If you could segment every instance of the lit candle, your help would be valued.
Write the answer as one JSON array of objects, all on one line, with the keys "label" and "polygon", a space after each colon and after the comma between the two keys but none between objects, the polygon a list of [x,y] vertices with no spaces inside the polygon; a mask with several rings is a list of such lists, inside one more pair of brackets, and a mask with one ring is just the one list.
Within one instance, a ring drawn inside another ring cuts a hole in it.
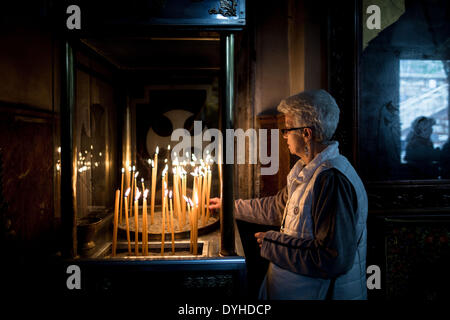
[{"label": "lit candle", "polygon": [[[167,155],[169,159],[170,157],[171,152],[170,154],[170,152],[171,148],[170,143],[167,148]],[[168,163],[168,159],[166,157],[165,162],[166,163]],[[170,169],[171,171],[171,168]]]},{"label": "lit candle", "polygon": [[122,215],[123,197],[123,192],[124,176],[125,170],[123,167],[121,170],[121,181],[120,196],[121,194],[120,201],[120,205],[119,203],[120,209],[120,224],[122,224]]},{"label": "lit candle", "polygon": [[179,201],[180,197],[179,188],[179,184],[178,167],[174,168],[173,182],[174,196],[174,205],[176,216],[178,220],[178,224],[180,231],[181,229],[181,210]]},{"label": "lit candle", "polygon": [[115,257],[116,255],[117,239],[118,219],[119,204],[120,198],[120,190],[116,190],[115,199],[114,215],[113,228],[113,237],[112,252],[112,256]]},{"label": "lit candle", "polygon": [[206,222],[207,224],[210,216],[209,202],[210,200],[211,180],[211,171],[208,165],[207,182],[207,188],[206,205],[207,214],[206,218]]},{"label": "lit candle", "polygon": [[136,196],[138,189],[137,182],[137,178],[139,174],[139,172],[137,171],[135,171],[134,178],[134,189],[132,191],[134,192],[134,196]]},{"label": "lit candle", "polygon": [[134,177],[134,195],[138,194],[137,193],[138,188],[137,183],[137,178],[139,174],[139,173],[140,172],[136,171]]},{"label": "lit candle", "polygon": [[172,191],[169,192],[170,206],[170,219],[171,223],[170,224],[171,228],[171,232],[172,248],[172,254],[175,254],[174,234],[174,229],[173,212],[172,195]]},{"label": "lit candle", "polygon": [[202,187],[201,189],[202,182],[201,167],[197,167],[198,171],[197,181],[196,192],[198,198],[197,202],[199,210],[198,209],[197,215],[198,213],[198,218],[201,218],[201,195]]},{"label": "lit candle", "polygon": [[141,178],[142,190],[147,190],[145,189],[144,178]]},{"label": "lit candle", "polygon": [[207,189],[207,177],[206,170],[204,167],[202,173],[202,183],[201,202],[201,209],[202,221],[202,225],[205,225],[207,221],[205,221],[206,219],[206,205],[205,205]]},{"label": "lit candle", "polygon": [[129,210],[130,216],[133,214],[132,207],[133,202],[132,200],[134,197],[134,190],[135,192],[134,185],[134,180],[135,182],[134,176],[135,166],[132,166],[131,175],[131,187],[130,204],[130,212]]},{"label": "lit candle", "polygon": [[140,195],[139,189],[137,187],[136,189],[136,193],[134,206],[135,210],[135,254],[136,256],[139,254],[138,237],[139,228],[138,213],[138,209],[139,207],[138,202]]},{"label": "lit candle", "polygon": [[177,180],[176,178],[177,183],[177,187],[176,194],[177,198],[178,216],[180,227],[181,230],[181,223],[182,223],[184,219],[182,217],[182,192],[182,174],[181,167],[179,166],[177,166]]},{"label": "lit candle", "polygon": [[[186,197],[186,173],[183,167],[181,178],[182,186],[182,196],[184,200]],[[182,228],[184,228],[186,215],[186,201],[183,201],[182,204]]]},{"label": "lit candle", "polygon": [[143,194],[143,211],[142,216],[143,222],[142,231],[143,255],[148,255],[148,235],[147,216],[147,201],[148,189],[145,189],[144,193]]},{"label": "lit candle", "polygon": [[[220,197],[222,200],[223,194],[223,183],[222,166],[222,159],[220,155],[218,158],[218,162],[217,166],[219,175],[219,184],[220,188],[219,191]],[[219,217],[223,217],[223,207],[224,206],[220,205],[219,212]]]},{"label": "lit candle", "polygon": [[129,187],[126,192],[125,195],[124,200],[125,214],[126,230],[128,245],[128,254],[131,255],[131,251],[130,234],[129,228],[128,211],[128,200],[127,200],[130,193],[130,187]]},{"label": "lit candle", "polygon": [[193,217],[194,219],[194,235],[193,250],[193,254],[196,255],[197,255],[198,243],[197,245],[198,239],[197,241],[198,235],[198,197],[196,192],[194,195],[194,199],[195,205]]},{"label": "lit candle", "polygon": [[152,180],[151,193],[152,198],[151,199],[151,224],[153,224],[154,210],[155,201],[156,187],[157,172],[158,162],[158,156],[159,148],[157,145],[156,149],[153,162],[152,163]]},{"label": "lit candle", "polygon": [[151,224],[153,224],[154,210],[155,201],[156,183],[156,176],[154,168],[154,161],[152,160],[152,175],[151,194]]},{"label": "lit candle", "polygon": [[164,184],[163,195],[164,193],[162,204],[162,228],[161,235],[162,233],[161,248],[161,255],[164,255],[165,237],[165,210],[166,206],[167,190],[165,190],[165,186]]},{"label": "lit candle", "polygon": [[[130,193],[131,192],[132,176],[132,168],[130,165],[128,168],[128,176],[126,180],[127,180],[127,189],[130,189]],[[130,214],[131,216],[131,211]]]},{"label": "lit candle", "polygon": [[193,202],[188,198],[185,196],[184,195],[184,199],[186,203],[188,211],[188,215],[190,228],[190,251],[192,254],[193,244],[193,230],[192,215],[190,202],[191,203]]}]

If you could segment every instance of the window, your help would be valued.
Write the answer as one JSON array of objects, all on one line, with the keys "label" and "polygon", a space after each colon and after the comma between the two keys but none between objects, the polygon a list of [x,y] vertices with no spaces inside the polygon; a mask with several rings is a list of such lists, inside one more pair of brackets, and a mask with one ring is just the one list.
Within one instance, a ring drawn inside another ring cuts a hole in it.
[{"label": "window", "polygon": [[432,127],[431,139],[434,148],[442,148],[448,137],[449,132],[448,117],[448,84],[443,62],[439,60],[409,60],[405,59],[400,61],[400,81],[399,92],[400,112],[401,134],[401,157],[402,163],[406,163],[405,157],[406,147],[408,140],[408,136],[412,135],[414,130],[412,128],[415,120],[419,120],[423,117],[434,119],[433,126],[431,120],[429,123]]}]

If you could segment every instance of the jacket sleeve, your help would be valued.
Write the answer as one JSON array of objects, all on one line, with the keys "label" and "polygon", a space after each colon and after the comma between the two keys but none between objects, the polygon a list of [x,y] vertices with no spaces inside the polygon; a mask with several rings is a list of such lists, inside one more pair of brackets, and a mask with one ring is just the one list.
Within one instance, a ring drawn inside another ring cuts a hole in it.
[{"label": "jacket sleeve", "polygon": [[241,220],[248,222],[267,225],[280,226],[288,195],[287,187],[283,187],[276,195],[272,196],[255,199],[243,200],[241,199],[235,200],[235,218]]},{"label": "jacket sleeve", "polygon": [[345,176],[335,169],[330,169],[323,172],[318,176],[313,190],[312,219],[314,224],[313,229],[314,238],[309,240],[294,237],[280,232],[268,231],[265,236],[262,244],[261,255],[281,267],[293,272],[313,277],[330,278],[336,277],[348,271],[352,266],[357,246],[357,237],[355,229],[357,200],[354,188]]}]

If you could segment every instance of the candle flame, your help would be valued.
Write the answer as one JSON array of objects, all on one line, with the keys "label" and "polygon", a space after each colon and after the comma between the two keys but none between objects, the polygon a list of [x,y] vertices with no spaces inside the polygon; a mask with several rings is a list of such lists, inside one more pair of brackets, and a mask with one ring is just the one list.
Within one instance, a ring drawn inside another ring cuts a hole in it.
[{"label": "candle flame", "polygon": [[154,160],[151,161],[152,168],[154,168]]},{"label": "candle flame", "polygon": [[169,194],[169,198],[172,199],[172,190],[170,190]]},{"label": "candle flame", "polygon": [[126,190],[125,195],[125,197],[128,197],[130,193],[131,189],[130,187]]},{"label": "candle flame", "polygon": [[192,154],[192,159],[195,163],[197,160],[197,156],[196,158],[195,154]]},{"label": "candle flame", "polygon": [[172,149],[171,148],[170,143],[168,146],[168,150]]},{"label": "candle flame", "polygon": [[144,199],[146,199],[149,191],[150,190],[146,189],[145,190],[143,195]]},{"label": "candle flame", "polygon": [[135,177],[136,179],[139,174],[138,170],[135,174]]},{"label": "candle flame", "polygon": [[141,178],[141,182],[143,183],[144,182],[144,178]]},{"label": "candle flame", "polygon": [[156,147],[156,152],[155,152],[157,156],[159,152],[159,146]]},{"label": "candle flame", "polygon": [[135,166],[132,166],[132,171],[135,171]]},{"label": "candle flame", "polygon": [[189,199],[185,196],[183,195],[184,200],[188,203],[189,203]]},{"label": "candle flame", "polygon": [[124,173],[125,169],[123,168],[121,169],[122,175]]},{"label": "candle flame", "polygon": [[58,147],[57,151],[59,152],[57,153],[61,153],[61,147]]},{"label": "candle flame", "polygon": [[130,165],[128,168],[129,172],[133,171],[132,170],[132,167]]}]

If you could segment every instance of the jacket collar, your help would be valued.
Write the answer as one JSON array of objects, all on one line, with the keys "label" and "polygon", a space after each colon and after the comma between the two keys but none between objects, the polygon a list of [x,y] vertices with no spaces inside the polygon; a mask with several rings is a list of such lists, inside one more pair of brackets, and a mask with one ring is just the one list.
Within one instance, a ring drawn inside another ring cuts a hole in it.
[{"label": "jacket collar", "polygon": [[303,183],[309,181],[316,170],[322,163],[328,160],[335,158],[339,155],[339,148],[338,150],[339,143],[336,141],[331,141],[328,145],[323,151],[316,155],[316,156],[309,164],[305,166],[302,160],[299,160],[292,169],[288,176],[288,180],[294,180],[298,183]]}]

